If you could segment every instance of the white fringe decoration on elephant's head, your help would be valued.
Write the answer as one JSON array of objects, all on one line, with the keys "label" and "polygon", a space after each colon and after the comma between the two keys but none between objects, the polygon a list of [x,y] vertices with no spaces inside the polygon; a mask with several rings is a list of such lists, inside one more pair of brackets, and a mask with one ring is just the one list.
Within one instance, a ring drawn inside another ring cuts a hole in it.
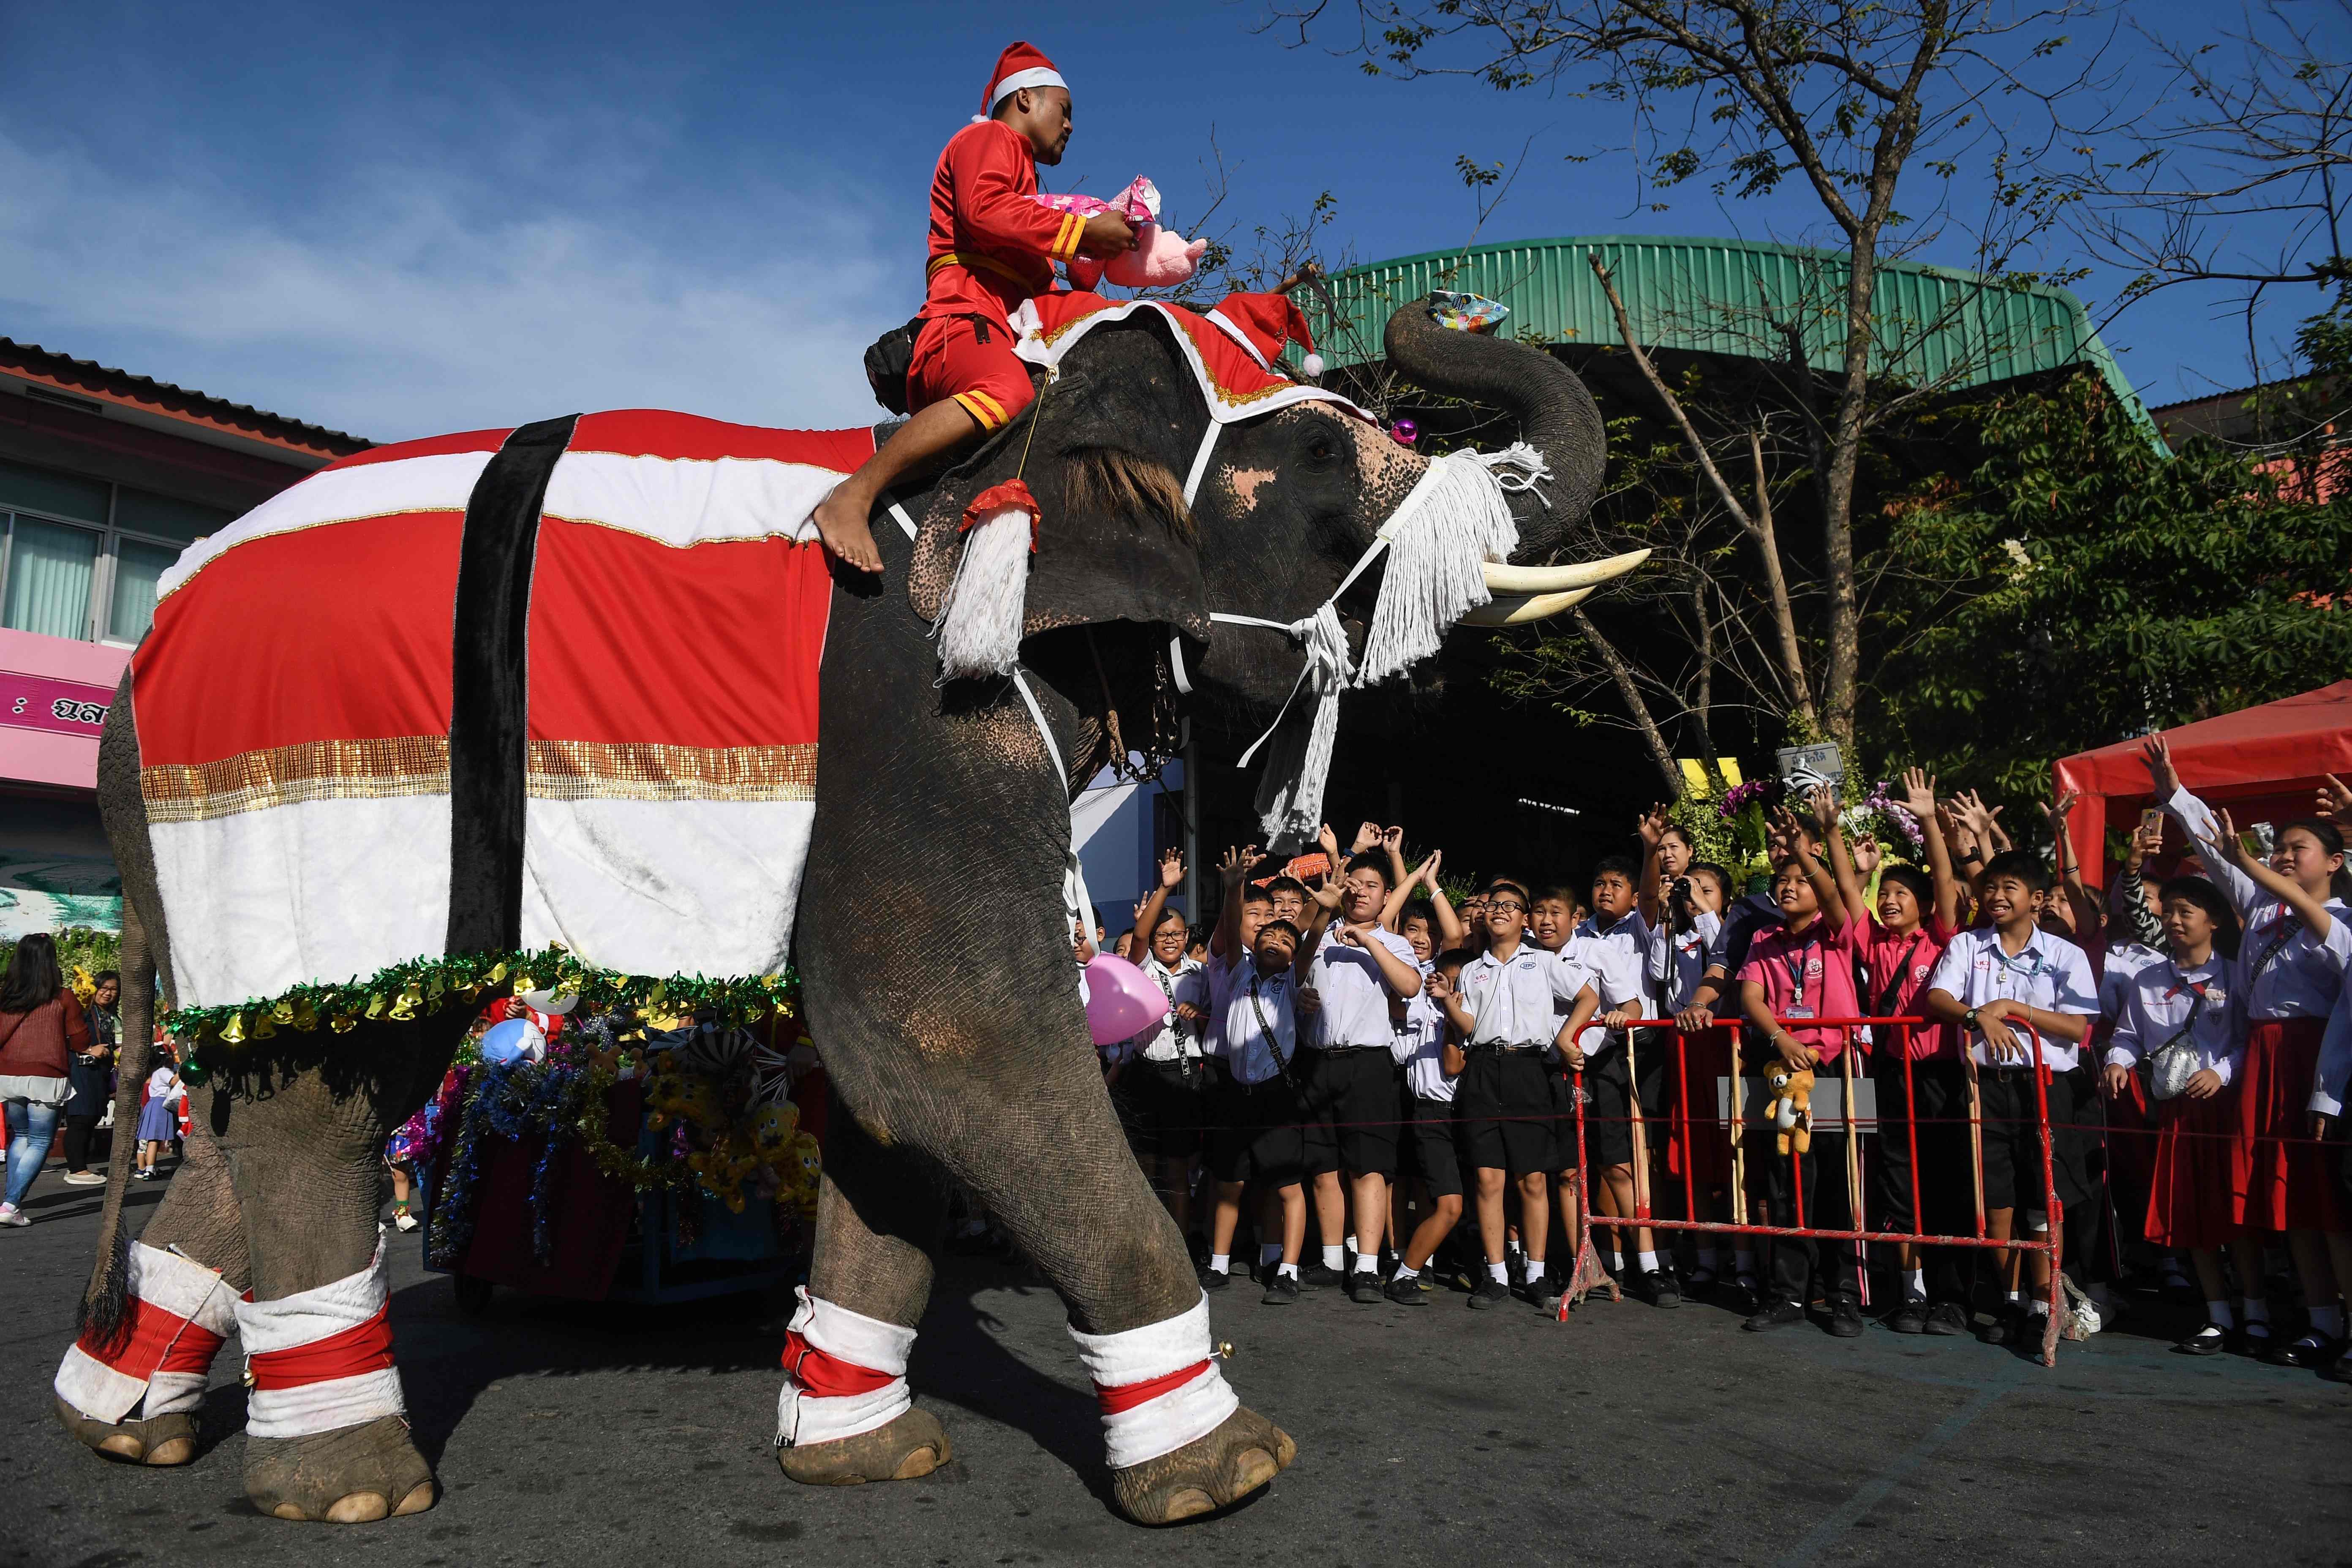
[{"label": "white fringe decoration on elephant's head", "polygon": [[[1517,543],[1517,531],[1505,496],[1506,489],[1533,489],[1549,472],[1539,452],[1522,442],[1496,454],[1458,452],[1437,457],[1380,531],[1378,541],[1339,592],[1384,547],[1389,555],[1361,663],[1352,669],[1334,599],[1288,629],[1309,660],[1301,680],[1315,689],[1310,717],[1286,725],[1278,715],[1255,802],[1268,849],[1280,853],[1309,843],[1318,832],[1336,731],[1339,693],[1349,686],[1369,687],[1435,653],[1451,627],[1470,610],[1491,602],[1481,563],[1506,561]],[[1498,469],[1519,470],[1507,479]]]},{"label": "white fringe decoration on elephant's head", "polygon": [[966,509],[963,524],[964,535],[957,569],[934,624],[943,679],[1000,677],[1009,674],[1016,664],[1025,619],[1025,593],[1030,557],[1034,552],[1038,505],[1024,483],[1016,479],[987,489]]}]

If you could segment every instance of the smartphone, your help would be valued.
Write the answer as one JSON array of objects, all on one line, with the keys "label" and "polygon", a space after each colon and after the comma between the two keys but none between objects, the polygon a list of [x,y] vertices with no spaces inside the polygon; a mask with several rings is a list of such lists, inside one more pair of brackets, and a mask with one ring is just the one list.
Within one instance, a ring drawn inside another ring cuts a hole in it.
[{"label": "smartphone", "polygon": [[2140,818],[2139,830],[2142,835],[2160,837],[2165,813],[2161,807],[2152,807],[2143,811]]}]

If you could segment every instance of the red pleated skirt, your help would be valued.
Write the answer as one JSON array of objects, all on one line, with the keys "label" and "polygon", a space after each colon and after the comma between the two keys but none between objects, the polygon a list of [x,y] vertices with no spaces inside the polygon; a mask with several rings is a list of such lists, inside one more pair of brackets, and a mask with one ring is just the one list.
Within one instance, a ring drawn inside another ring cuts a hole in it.
[{"label": "red pleated skirt", "polygon": [[2232,1215],[2238,1224],[2259,1232],[2299,1229],[2337,1233],[2347,1228],[2339,1191],[2341,1145],[2323,1146],[2312,1142],[2309,1105],[2325,1026],[2319,1017],[2252,1022],[2236,1097],[2235,1139],[2232,1150]]},{"label": "red pleated skirt", "polygon": [[2146,1238],[2156,1245],[2186,1249],[2221,1248],[2242,1230],[2234,1216],[2233,1158],[2237,1144],[2240,1089],[2233,1086],[2208,1100],[2193,1100],[2185,1095],[2154,1104],[2155,1134],[2145,1226]]}]

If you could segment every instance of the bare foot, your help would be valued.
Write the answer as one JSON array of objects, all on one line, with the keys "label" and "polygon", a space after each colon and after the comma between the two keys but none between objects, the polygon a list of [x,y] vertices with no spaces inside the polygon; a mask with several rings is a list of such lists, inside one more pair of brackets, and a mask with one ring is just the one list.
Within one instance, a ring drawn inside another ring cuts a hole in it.
[{"label": "bare foot", "polygon": [[838,487],[815,507],[813,519],[826,547],[843,563],[858,571],[879,574],[883,564],[868,526],[865,509],[859,507],[844,486]]}]

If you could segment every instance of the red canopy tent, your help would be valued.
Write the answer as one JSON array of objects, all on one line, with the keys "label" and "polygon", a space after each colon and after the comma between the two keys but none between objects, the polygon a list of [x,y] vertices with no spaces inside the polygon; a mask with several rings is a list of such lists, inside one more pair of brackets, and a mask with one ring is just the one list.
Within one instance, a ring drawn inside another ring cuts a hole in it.
[{"label": "red canopy tent", "polygon": [[[2352,781],[2352,679],[2273,702],[2163,731],[2183,785],[2212,805],[2227,807],[2239,826],[2311,815],[2323,773]],[[2107,878],[2106,834],[2110,825],[2126,833],[2136,826],[2139,811],[2155,805],[2137,739],[2073,755],[2053,764],[2056,788],[2081,792],[2073,818],[2075,848],[2087,865],[2098,863],[2103,886]],[[2167,844],[2168,851],[2185,853],[2192,847]]]}]

